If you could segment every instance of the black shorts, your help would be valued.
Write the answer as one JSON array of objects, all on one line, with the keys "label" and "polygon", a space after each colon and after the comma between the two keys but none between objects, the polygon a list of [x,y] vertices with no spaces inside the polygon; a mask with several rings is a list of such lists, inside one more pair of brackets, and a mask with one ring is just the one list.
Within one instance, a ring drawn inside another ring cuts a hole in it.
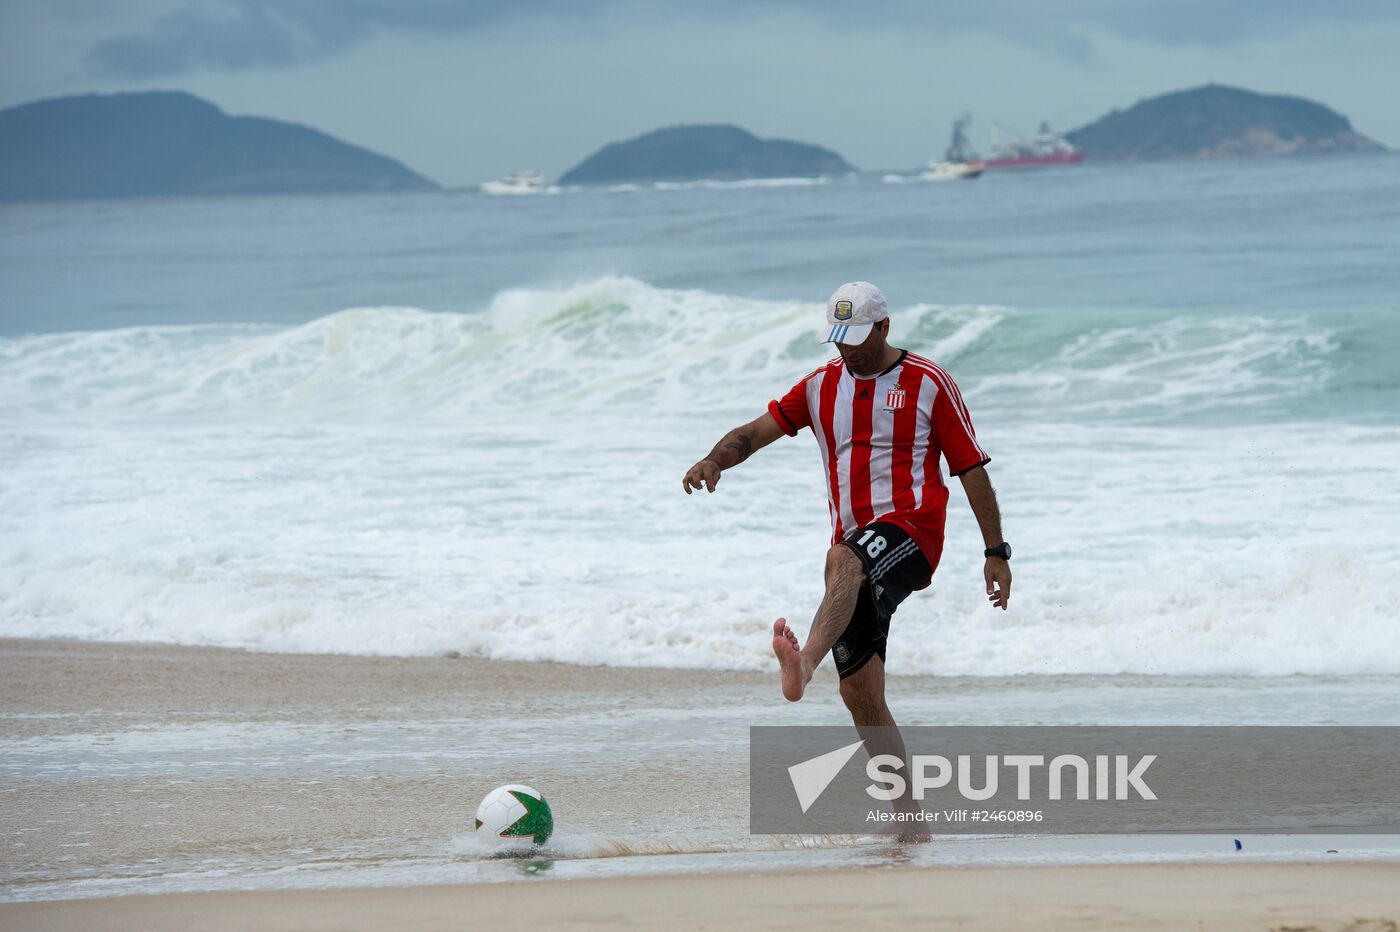
[{"label": "black shorts", "polygon": [[866,579],[860,590],[852,618],[831,651],[842,680],[857,672],[876,654],[884,661],[890,619],[896,608],[913,591],[929,584],[932,570],[914,539],[903,528],[888,522],[877,521],[851,532],[842,542],[858,556],[864,566]]}]

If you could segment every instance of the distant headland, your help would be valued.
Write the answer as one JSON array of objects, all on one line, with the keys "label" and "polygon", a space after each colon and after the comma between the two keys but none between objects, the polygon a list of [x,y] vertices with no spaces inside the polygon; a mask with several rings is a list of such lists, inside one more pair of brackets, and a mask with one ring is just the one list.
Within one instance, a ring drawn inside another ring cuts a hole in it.
[{"label": "distant headland", "polygon": [[[229,116],[213,104],[181,91],[160,91],[54,98],[0,110],[0,201],[154,196],[432,190],[439,186],[391,158],[341,141],[309,127],[265,118]],[[1348,118],[1324,105],[1301,97],[1262,94],[1240,88],[1211,84],[1145,99],[1064,135],[1093,162],[1273,156],[1356,151],[1384,151],[1384,147],[1353,129]],[[840,154],[820,146],[784,139],[765,139],[733,124],[674,125],[601,147],[561,176],[560,185],[582,185],[831,176],[857,171]]]},{"label": "distant headland", "polygon": [[39,101],[0,111],[0,200],[107,198],[154,196],[437,189],[437,185],[392,159],[346,143],[306,126],[256,117],[231,117],[206,101],[182,92],[144,92],[66,97]]},{"label": "distant headland", "polygon": [[1258,157],[1348,151],[1384,151],[1384,147],[1354,130],[1347,118],[1326,106],[1300,97],[1261,94],[1239,88],[1211,84],[1142,100],[1126,111],[1115,110],[1094,122],[1066,134],[1066,138],[1092,160],[1140,161],[1170,159],[1205,159],[1225,157]]},{"label": "distant headland", "polygon": [[836,152],[818,146],[782,139],[762,139],[738,126],[722,125],[684,125],[661,128],[626,141],[611,143],[592,154],[562,176],[559,184],[598,184],[709,180],[734,180],[787,177],[811,177],[852,173],[857,170]]}]

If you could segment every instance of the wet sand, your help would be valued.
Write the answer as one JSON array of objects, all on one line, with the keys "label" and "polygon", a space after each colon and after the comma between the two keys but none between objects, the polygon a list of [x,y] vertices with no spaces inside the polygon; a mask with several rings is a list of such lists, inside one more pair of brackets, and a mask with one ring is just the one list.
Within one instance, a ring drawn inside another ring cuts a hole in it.
[{"label": "wet sand", "polygon": [[0,921],[7,929],[84,930],[93,928],[166,930],[258,928],[262,932],[313,929],[725,929],[761,930],[818,929],[1100,930],[1272,930],[1292,932],[1394,932],[1400,919],[1400,867],[1386,865],[1296,864],[1177,864],[1018,868],[924,869],[752,875],[705,875],[538,882],[529,884],[450,885],[414,888],[176,894],[93,900],[0,905]]},{"label": "wet sand", "polygon": [[290,865],[375,867],[423,857],[444,865],[464,856],[457,839],[470,835],[471,814],[484,791],[506,782],[530,782],[547,789],[564,839],[579,835],[580,816],[615,827],[615,835],[637,834],[641,813],[628,810],[636,795],[676,801],[654,817],[661,832],[690,828],[719,808],[740,831],[747,817],[746,727],[753,702],[775,688],[764,675],[494,662],[470,659],[259,654],[228,649],[0,640],[0,775],[0,885],[53,895],[62,882],[223,872],[265,872]]},{"label": "wet sand", "polygon": [[[262,653],[223,648],[0,638],[0,714],[132,717],[155,715],[193,720],[212,714],[278,714],[299,710],[373,718],[376,709],[418,702],[474,704],[480,696],[519,697],[546,691],[558,694],[607,690],[625,694],[661,689],[694,690],[736,685],[773,687],[773,678],[764,674],[643,668],[602,668],[550,663],[523,663],[451,657],[375,657],[342,655]],[[56,724],[34,720],[35,733],[51,733]]]},{"label": "wet sand", "polygon": [[[747,728],[777,707],[791,723],[833,723],[844,716],[829,671],[820,672],[812,697],[795,707],[780,702],[774,674],[598,668],[461,659],[264,654],[213,648],[3,640],[0,648],[0,901],[0,920],[0,928],[186,928],[195,915],[201,927],[326,928],[547,927],[810,928],[850,923],[869,929],[940,922],[951,928],[1291,928],[1372,932],[1394,926],[1345,925],[1359,918],[1399,915],[1400,862],[1391,859],[1307,864],[1235,859],[1213,838],[1202,853],[1167,853],[1176,862],[1223,853],[1214,864],[1111,864],[1075,868],[1054,839],[940,843],[906,852],[880,847],[775,848],[747,835]],[[1155,719],[1167,708],[1195,709],[1193,683],[894,678],[891,689],[907,721],[1031,720],[1046,707],[1068,718],[1102,706],[1105,690]],[[545,789],[557,812],[556,849],[537,865],[492,859],[471,845],[470,814],[485,788],[522,779]],[[1295,680],[1240,687],[1238,709],[1255,702],[1343,715],[1368,695]],[[1104,837],[1089,859],[1126,862],[1163,855]],[[1281,855],[1293,861],[1326,857],[1320,838],[1313,849]],[[1053,867],[965,866],[1033,862],[1043,856]],[[1279,857],[1251,843],[1255,857]]]}]

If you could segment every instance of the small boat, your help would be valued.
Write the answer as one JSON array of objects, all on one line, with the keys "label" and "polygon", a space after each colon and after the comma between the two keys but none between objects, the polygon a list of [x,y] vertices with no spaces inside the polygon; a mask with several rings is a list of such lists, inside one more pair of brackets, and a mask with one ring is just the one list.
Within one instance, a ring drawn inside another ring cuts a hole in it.
[{"label": "small boat", "polygon": [[949,180],[960,178],[973,179],[980,176],[986,167],[980,162],[966,162],[943,160],[945,161],[931,161],[921,176],[924,180],[936,181]]},{"label": "small boat", "polygon": [[927,170],[921,176],[924,180],[937,181],[957,179],[974,179],[980,176],[986,167],[968,141],[965,130],[971,121],[971,115],[965,112],[954,122],[952,138],[943,160],[929,161]]},{"label": "small boat", "polygon": [[497,195],[534,194],[543,192],[545,188],[544,178],[539,172],[531,170],[525,170],[504,177],[498,180],[482,183],[480,189],[482,193]]}]

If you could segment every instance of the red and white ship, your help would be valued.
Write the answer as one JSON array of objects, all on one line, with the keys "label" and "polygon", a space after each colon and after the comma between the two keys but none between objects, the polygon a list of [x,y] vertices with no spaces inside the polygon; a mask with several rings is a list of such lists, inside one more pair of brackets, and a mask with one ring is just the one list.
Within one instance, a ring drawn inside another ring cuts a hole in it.
[{"label": "red and white ship", "polygon": [[1039,132],[1030,139],[1018,138],[1004,144],[994,141],[991,148],[991,153],[984,163],[986,168],[1031,167],[1078,163],[1083,160],[1083,152],[1077,149],[1061,136],[1053,131],[1047,122],[1042,121]]}]

